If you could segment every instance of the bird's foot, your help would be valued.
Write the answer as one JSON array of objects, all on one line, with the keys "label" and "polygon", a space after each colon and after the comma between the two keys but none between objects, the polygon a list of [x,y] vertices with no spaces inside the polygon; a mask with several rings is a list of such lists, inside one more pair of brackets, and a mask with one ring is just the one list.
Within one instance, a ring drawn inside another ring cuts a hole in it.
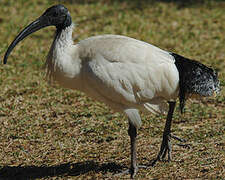
[{"label": "bird's foot", "polygon": [[174,135],[170,133],[169,135],[171,139],[172,138],[179,141],[180,143],[181,141],[181,144],[177,144],[175,145],[181,146],[181,147],[190,149],[191,145],[190,147],[190,144],[183,144],[186,143],[186,140],[185,140]]},{"label": "bird's foot", "polygon": [[[172,151],[171,142],[170,143],[171,139],[172,138],[179,141],[180,142],[185,143],[183,142],[187,142],[185,140],[178,137],[170,133],[168,135],[164,135],[163,138],[161,145],[160,152],[158,154],[157,158],[153,160],[152,165],[153,167],[157,161],[160,161],[165,159],[166,155],[167,153],[168,155],[168,162],[172,160],[171,151]],[[176,144],[185,148],[190,148],[190,145],[188,144]]]},{"label": "bird's foot", "polygon": [[172,160],[171,159],[171,148],[172,150],[170,141],[171,137],[169,133],[168,135],[164,135],[163,138],[161,145],[161,147],[159,152],[157,158],[153,160],[152,165],[153,167],[157,161],[159,161],[163,160],[166,156],[167,152],[168,154],[168,161]]},{"label": "bird's foot", "polygon": [[115,176],[117,177],[125,175],[130,174],[132,180],[134,178],[140,168],[144,168],[144,169],[148,168],[148,166],[142,165],[138,165],[138,166],[134,168],[132,167],[129,169],[127,169],[121,172],[114,175]]}]

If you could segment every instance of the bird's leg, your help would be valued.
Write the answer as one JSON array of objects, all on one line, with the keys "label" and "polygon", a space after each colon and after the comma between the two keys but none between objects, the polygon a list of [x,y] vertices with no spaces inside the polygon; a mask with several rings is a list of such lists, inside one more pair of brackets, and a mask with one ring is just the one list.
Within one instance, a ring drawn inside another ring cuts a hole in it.
[{"label": "bird's leg", "polygon": [[141,125],[141,118],[139,113],[137,109],[126,109],[125,112],[128,117],[129,124],[128,133],[128,134],[130,138],[130,142],[131,158],[131,165],[129,169],[122,172],[118,174],[115,175],[117,176],[122,175],[130,173],[132,179],[135,176],[139,168],[147,168],[147,166],[141,165],[141,166],[137,164],[136,149],[136,144],[137,130]]},{"label": "bird's leg", "polygon": [[131,148],[131,165],[130,170],[131,178],[133,178],[136,174],[138,170],[137,162],[136,151],[136,142],[137,130],[135,126],[133,124],[129,123],[129,126],[128,133],[130,137],[131,145],[130,150]]},{"label": "bird's leg", "polygon": [[[138,170],[137,160],[136,153],[136,142],[137,130],[135,126],[131,123],[129,121],[129,125],[128,134],[130,138],[131,144],[130,143],[131,157],[131,164],[130,169],[123,171],[120,173],[115,175],[118,176],[123,175],[125,174],[129,174],[130,172],[131,178],[135,178],[134,177],[136,174]],[[144,168],[146,167],[143,166],[139,166]]]},{"label": "bird's leg", "polygon": [[175,107],[176,102],[168,102],[169,104],[169,109],[166,121],[165,128],[164,126],[163,139],[161,145],[160,151],[157,157],[153,162],[152,164],[154,167],[154,165],[157,161],[162,159],[165,158],[167,152],[168,154],[168,161],[172,160],[171,159],[171,150],[172,150],[170,141],[171,139],[171,126],[172,118]]}]

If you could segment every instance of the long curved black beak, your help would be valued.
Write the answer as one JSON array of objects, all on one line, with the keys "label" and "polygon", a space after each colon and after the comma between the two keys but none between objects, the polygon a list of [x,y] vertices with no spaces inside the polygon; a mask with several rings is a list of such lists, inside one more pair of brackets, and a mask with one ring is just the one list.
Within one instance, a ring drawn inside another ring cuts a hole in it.
[{"label": "long curved black beak", "polygon": [[7,62],[8,57],[15,46],[26,37],[32,33],[37,31],[43,28],[51,25],[48,20],[47,17],[43,16],[41,16],[26,27],[18,34],[14,40],[10,45],[7,50],[4,56],[3,63],[6,64]]}]

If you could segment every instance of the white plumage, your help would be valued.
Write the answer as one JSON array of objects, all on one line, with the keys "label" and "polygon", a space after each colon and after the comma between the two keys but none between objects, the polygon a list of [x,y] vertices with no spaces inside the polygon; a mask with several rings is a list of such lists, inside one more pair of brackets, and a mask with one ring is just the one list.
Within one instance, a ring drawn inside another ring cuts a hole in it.
[{"label": "white plumage", "polygon": [[[179,86],[179,76],[178,71],[174,63],[175,61],[172,55],[167,52],[147,43],[128,37],[116,35],[107,35],[91,37],[82,41],[75,45],[72,40],[72,24],[60,33],[53,43],[47,61],[48,74],[50,75],[50,78],[55,80],[65,87],[73,89],[77,89],[100,101],[104,102],[116,110],[123,112],[128,109],[136,109],[147,110],[156,113],[163,113],[168,111],[168,105],[167,101],[175,100],[177,98]],[[140,122],[134,122],[135,125],[140,126]]]},{"label": "white plumage", "polygon": [[217,74],[211,69],[196,61],[185,58],[176,54],[167,52],[147,43],[128,37],[116,35],[106,35],[91,37],[74,44],[72,37],[73,26],[70,14],[64,6],[60,5],[56,5],[46,10],[43,15],[26,27],[15,39],[8,48],[4,58],[5,64],[10,53],[17,43],[24,39],[28,35],[44,27],[53,25],[57,27],[56,35],[51,47],[46,61],[47,75],[50,81],[55,81],[64,87],[79,90],[85,93],[95,99],[103,102],[117,111],[123,112],[128,116],[129,126],[128,133],[131,140],[131,167],[129,171],[133,178],[138,170],[136,159],[136,142],[137,130],[141,125],[141,119],[139,114],[139,110],[155,113],[168,113],[160,151],[156,159],[153,164],[158,160],[165,157],[168,152],[168,159],[171,160],[171,153],[170,138],[174,136],[170,133],[172,117],[177,97],[179,97],[181,110],[183,109],[185,101],[189,94],[197,94],[203,96],[209,96],[219,91],[219,82],[217,78]]}]

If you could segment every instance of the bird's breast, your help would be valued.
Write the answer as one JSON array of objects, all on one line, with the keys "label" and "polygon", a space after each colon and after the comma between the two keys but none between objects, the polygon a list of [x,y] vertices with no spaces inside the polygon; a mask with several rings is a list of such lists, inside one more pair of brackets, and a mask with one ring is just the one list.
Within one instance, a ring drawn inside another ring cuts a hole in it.
[{"label": "bird's breast", "polygon": [[52,56],[48,59],[46,64],[47,66],[47,74],[49,78],[50,79],[57,82],[59,84],[66,88],[74,89],[78,89],[78,90],[82,89],[83,81],[82,83],[81,74],[81,59],[76,55],[78,54],[74,53],[76,49],[70,49],[62,53],[56,52],[53,51]]}]

